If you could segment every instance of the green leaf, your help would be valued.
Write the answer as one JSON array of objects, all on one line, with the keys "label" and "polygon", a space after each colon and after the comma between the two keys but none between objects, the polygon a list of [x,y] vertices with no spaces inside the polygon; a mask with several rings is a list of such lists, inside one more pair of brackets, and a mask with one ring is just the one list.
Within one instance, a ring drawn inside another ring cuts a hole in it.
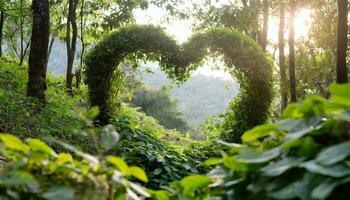
[{"label": "green leaf", "polygon": [[339,164],[331,166],[325,166],[319,165],[314,161],[310,161],[303,164],[303,165],[307,170],[311,172],[320,174],[337,178],[340,178],[350,174],[350,168],[349,168],[342,164]]},{"label": "green leaf", "polygon": [[135,166],[131,166],[130,168],[129,166],[129,171],[131,175],[140,180],[144,182],[148,182],[148,179],[146,174],[143,169],[142,169],[139,167]]},{"label": "green leaf", "polygon": [[51,148],[45,143],[37,139],[27,139],[26,141],[30,148],[31,149],[34,151],[36,151],[44,153],[51,155],[57,155],[53,149]]},{"label": "green leaf", "polygon": [[107,150],[108,150],[114,147],[119,140],[120,136],[119,135],[115,129],[116,128],[112,125],[108,125],[102,128],[104,129],[101,130],[100,137],[101,143],[104,149]]},{"label": "green leaf", "polygon": [[322,165],[326,165],[326,166],[335,164],[343,160],[350,155],[350,142],[345,142],[347,143],[344,143],[329,147],[325,149],[319,153],[316,159],[316,161]]},{"label": "green leaf", "polygon": [[86,114],[86,117],[91,120],[95,119],[98,115],[99,113],[100,112],[98,107],[96,106],[92,107]]},{"label": "green leaf", "polygon": [[29,147],[27,145],[23,144],[21,140],[15,136],[10,134],[0,134],[0,138],[8,148],[13,150],[20,151],[25,153],[29,151]]},{"label": "green leaf", "polygon": [[184,195],[193,197],[196,190],[201,189],[207,186],[211,183],[211,179],[207,176],[195,175],[191,175],[193,176],[188,176],[181,180],[180,183],[180,184],[183,188],[183,193]]},{"label": "green leaf", "polygon": [[74,197],[74,191],[72,188],[65,186],[55,186],[53,187],[52,187],[46,192],[42,195],[43,198],[47,200],[72,200]]},{"label": "green leaf", "polygon": [[34,177],[28,172],[20,170],[15,170],[17,171],[12,171],[8,174],[5,174],[5,177],[0,177],[0,184],[11,187],[16,186],[24,186],[28,188],[33,192],[35,193],[38,192],[40,186]]},{"label": "green leaf", "polygon": [[246,171],[248,166],[246,165],[248,164],[237,161],[236,157],[228,156],[225,155],[223,161],[223,162],[226,167],[235,171]]},{"label": "green leaf", "polygon": [[295,192],[295,183],[292,183],[278,190],[273,191],[268,193],[268,195],[274,199],[293,199],[297,196]]},{"label": "green leaf", "polygon": [[281,148],[277,147],[270,150],[263,152],[257,152],[250,148],[246,148],[241,151],[237,156],[237,160],[238,162],[249,163],[262,163],[267,162],[279,156],[280,154],[280,149]]},{"label": "green leaf", "polygon": [[266,166],[263,168],[261,170],[265,176],[278,176],[282,174],[286,171],[294,167],[299,165],[305,158],[297,158],[287,157],[274,163]]},{"label": "green leaf", "polygon": [[272,124],[266,124],[264,125],[258,126],[244,133],[244,134],[242,137],[242,141],[245,142],[249,142],[254,141],[260,138],[272,135],[278,133],[278,128],[276,125]]},{"label": "green leaf", "polygon": [[329,90],[332,95],[332,96],[331,100],[342,108],[350,108],[350,85],[349,83],[347,84],[333,84],[329,86]]},{"label": "green leaf", "polygon": [[314,189],[311,194],[313,198],[318,199],[327,199],[335,188],[343,184],[350,182],[350,177],[345,177],[347,178],[339,179],[332,179],[330,178],[325,180],[315,188]]},{"label": "green leaf", "polygon": [[205,161],[205,165],[217,165],[221,163],[222,163],[223,159],[221,158],[209,158],[209,159]]},{"label": "green leaf", "polygon": [[123,173],[127,175],[129,174],[129,168],[128,166],[123,159],[117,157],[111,156],[107,156],[106,158],[106,162],[107,161],[115,166]]},{"label": "green leaf", "polygon": [[151,196],[157,200],[167,200],[171,199],[169,197],[169,192],[165,190],[160,190],[156,191],[151,191],[149,192],[153,195]]},{"label": "green leaf", "polygon": [[56,161],[57,163],[61,164],[73,162],[73,158],[72,158],[71,154],[65,153],[60,153],[57,158]]}]

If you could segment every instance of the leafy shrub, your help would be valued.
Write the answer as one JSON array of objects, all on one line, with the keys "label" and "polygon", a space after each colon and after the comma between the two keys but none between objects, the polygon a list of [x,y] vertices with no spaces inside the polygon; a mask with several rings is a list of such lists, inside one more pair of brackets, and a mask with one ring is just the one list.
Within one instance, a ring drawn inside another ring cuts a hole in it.
[{"label": "leafy shrub", "polygon": [[[168,142],[160,138],[164,138],[168,140],[174,140],[180,145],[185,145],[190,142],[186,140],[178,133],[164,130],[161,126],[152,127],[152,123],[146,121],[154,119],[146,116],[140,116],[133,108],[124,107],[119,115],[114,116],[110,123],[114,124],[117,128],[117,131],[120,133],[121,139],[117,145],[112,151],[113,155],[118,155],[122,157],[130,164],[139,166],[144,168],[150,179],[149,183],[147,183],[147,187],[153,188],[157,188],[162,185],[166,185],[171,182],[179,180],[188,175],[198,173],[198,161],[194,158],[189,157],[181,152],[181,149]],[[142,117],[143,119],[137,118]]]},{"label": "leafy shrub", "polygon": [[[23,142],[15,136],[11,134],[0,134],[0,153],[2,161],[0,169],[0,199],[36,199],[54,200],[93,199],[97,200],[112,199],[133,199],[137,200],[141,197],[148,197],[149,195],[143,187],[129,180],[129,179],[134,178],[147,182],[148,178],[140,167],[126,165],[122,159],[112,156],[105,156],[97,157],[80,151],[72,146],[54,139],[49,141],[56,142],[76,154],[73,156],[69,153],[56,153],[54,150],[41,140],[28,138]],[[112,131],[106,131],[105,135],[115,134]],[[100,135],[103,141],[103,135]]]},{"label": "leafy shrub", "polygon": [[288,107],[283,114],[283,120],[275,124],[268,124],[256,127],[248,131],[242,136],[243,144],[230,144],[230,150],[225,153],[222,158],[211,158],[205,163],[217,166],[206,176],[190,176],[172,185],[173,189],[163,193],[169,193],[172,199],[181,199],[185,198],[198,199],[298,199],[306,200],[317,199],[347,199],[350,183],[350,84],[344,85],[333,85],[329,88],[332,95],[330,100],[315,96],[310,96],[299,105],[293,104]]}]

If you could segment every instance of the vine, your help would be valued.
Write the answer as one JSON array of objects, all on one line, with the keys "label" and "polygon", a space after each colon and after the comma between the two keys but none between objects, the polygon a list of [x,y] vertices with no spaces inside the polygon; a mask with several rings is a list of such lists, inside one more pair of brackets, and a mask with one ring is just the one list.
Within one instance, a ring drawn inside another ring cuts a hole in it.
[{"label": "vine", "polygon": [[220,54],[224,56],[224,60],[228,71],[239,81],[240,87],[240,93],[229,105],[223,125],[225,131],[221,134],[225,140],[229,141],[240,142],[240,137],[244,131],[257,125],[265,122],[268,116],[269,108],[272,98],[272,65],[260,48],[257,44],[246,36],[238,32],[227,29],[214,29],[207,32],[194,35],[188,42],[181,46],[177,45],[176,41],[164,33],[161,28],[148,25],[138,26],[134,25],[122,28],[108,36],[93,48],[86,57],[86,80],[89,90],[89,97],[92,105],[99,106],[101,112],[99,117],[100,123],[108,123],[113,109],[113,103],[109,97],[113,79],[113,75],[115,71],[119,70],[120,64],[127,57],[131,55],[137,59],[150,60],[159,62],[163,71],[171,78],[180,81],[184,81],[189,77],[190,73],[199,67],[201,63],[206,56]]}]

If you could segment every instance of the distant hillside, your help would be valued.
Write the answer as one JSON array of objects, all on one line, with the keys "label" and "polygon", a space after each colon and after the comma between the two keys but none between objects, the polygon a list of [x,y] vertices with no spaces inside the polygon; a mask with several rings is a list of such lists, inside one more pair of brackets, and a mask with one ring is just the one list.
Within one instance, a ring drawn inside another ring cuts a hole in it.
[{"label": "distant hillside", "polygon": [[158,88],[165,85],[170,85],[173,87],[171,94],[177,98],[180,109],[183,113],[185,120],[193,127],[197,127],[205,121],[206,117],[219,114],[224,113],[225,109],[228,104],[238,92],[238,88],[237,83],[232,80],[228,80],[199,74],[192,76],[189,80],[179,87],[173,84],[171,85],[171,81],[167,79],[166,75],[157,68],[152,70],[152,73],[142,73],[141,79],[144,83],[153,87]]}]

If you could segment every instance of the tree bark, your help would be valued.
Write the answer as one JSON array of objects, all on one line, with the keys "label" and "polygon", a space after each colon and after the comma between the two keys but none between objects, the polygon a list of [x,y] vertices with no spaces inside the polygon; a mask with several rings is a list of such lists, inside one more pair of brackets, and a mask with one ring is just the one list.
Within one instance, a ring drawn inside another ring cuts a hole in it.
[{"label": "tree bark", "polygon": [[296,2],[295,0],[290,0],[290,10],[289,29],[289,36],[288,40],[289,48],[289,68],[290,88],[290,94],[291,102],[295,102],[297,101],[296,88],[295,66],[295,57],[294,53],[295,53],[294,47],[295,43],[294,39],[295,35],[295,22]]},{"label": "tree bark", "polygon": [[81,3],[80,21],[81,31],[80,36],[82,48],[81,49],[80,67],[80,68],[76,70],[75,74],[76,80],[76,87],[78,88],[80,87],[81,79],[81,68],[83,67],[84,61],[85,46],[84,33],[84,0],[82,0]]},{"label": "tree bark", "polygon": [[75,56],[76,46],[78,31],[76,20],[76,9],[78,2],[78,0],[69,0],[69,12],[68,10],[66,37],[67,37],[66,41],[67,51],[67,63],[66,84],[66,88],[68,92],[68,93],[72,94],[72,83],[74,75],[72,71],[73,71],[73,65]]},{"label": "tree bark", "polygon": [[280,13],[279,32],[279,59],[280,73],[280,77],[281,97],[281,111],[283,111],[286,107],[288,103],[287,83],[287,79],[285,65],[285,54],[284,50],[285,46],[284,38],[285,22],[285,5],[283,1],[281,1],[280,4]]},{"label": "tree bark", "polygon": [[50,23],[49,0],[33,0],[32,5],[33,19],[31,41],[29,59],[29,77],[27,85],[27,96],[35,97],[42,101],[45,101],[46,80],[46,76],[48,57],[48,47],[50,31]]},{"label": "tree bark", "polygon": [[348,40],[347,36],[348,30],[347,20],[348,16],[348,4],[347,0],[338,0],[338,27],[337,48],[337,67],[336,65],[337,73],[337,83],[348,83],[347,65],[346,60],[347,44]]},{"label": "tree bark", "polygon": [[267,41],[268,30],[269,12],[269,4],[268,0],[263,0],[262,4],[263,16],[263,25],[262,29],[261,38],[260,44],[263,50],[266,51]]},{"label": "tree bark", "polygon": [[23,6],[23,0],[21,0],[20,3],[20,65],[22,65],[24,60],[24,31],[24,22],[23,11],[24,13]]},{"label": "tree bark", "polygon": [[2,51],[3,36],[3,30],[5,18],[5,14],[3,9],[1,9],[0,12],[1,12],[0,15],[0,58],[2,57],[3,49]]}]

